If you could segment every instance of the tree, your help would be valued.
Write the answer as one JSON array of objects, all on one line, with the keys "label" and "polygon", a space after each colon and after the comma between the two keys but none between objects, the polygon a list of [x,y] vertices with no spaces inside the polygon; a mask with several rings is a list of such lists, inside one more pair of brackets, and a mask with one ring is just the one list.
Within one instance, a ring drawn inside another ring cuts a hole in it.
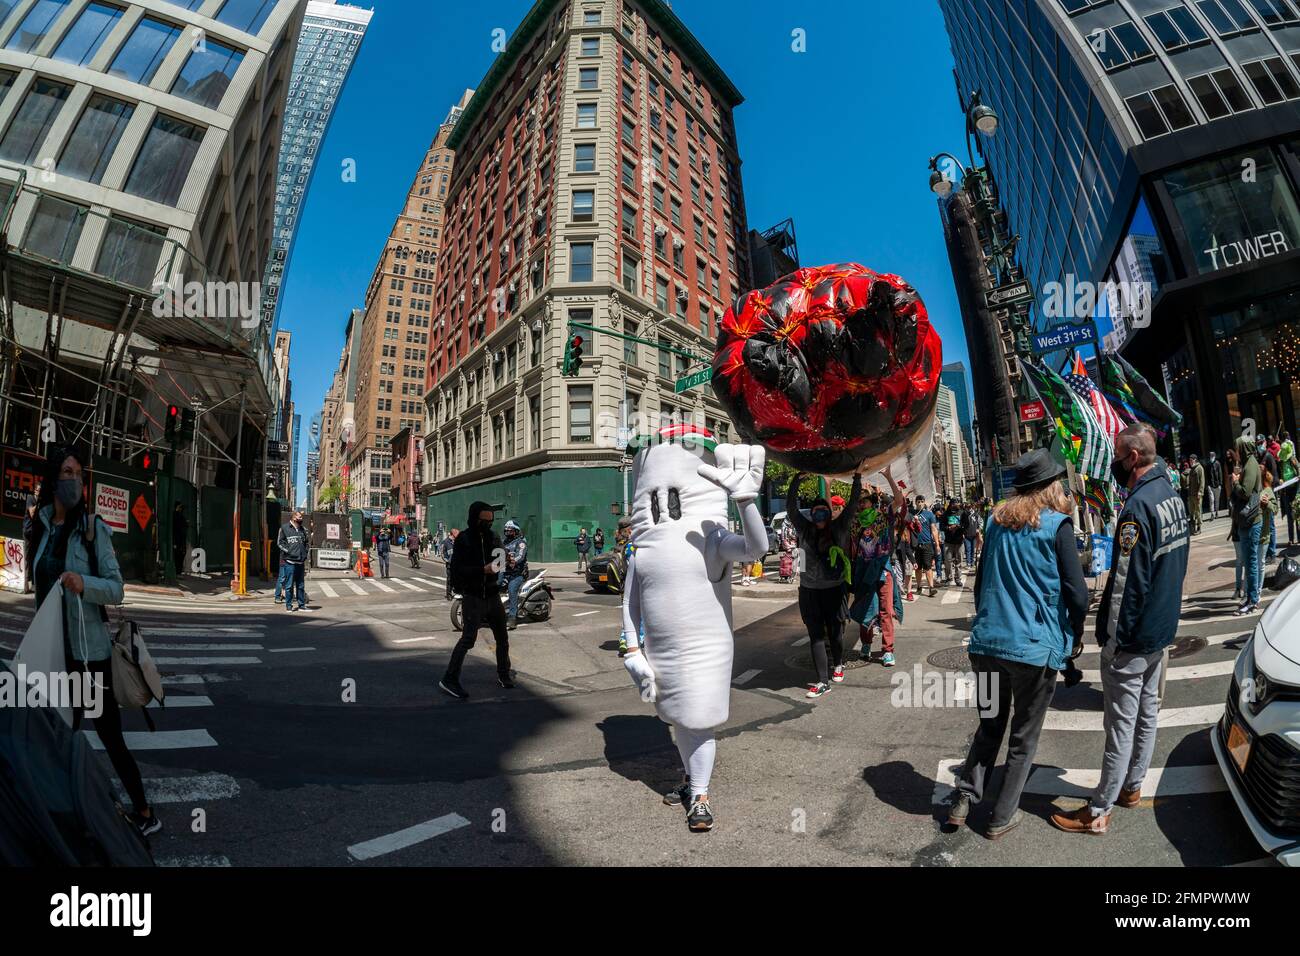
[{"label": "tree", "polygon": [[329,478],[319,497],[319,504],[324,506],[333,504],[335,513],[343,513],[346,509],[346,504],[350,496],[352,489],[350,482],[345,482],[340,476],[336,475]]},{"label": "tree", "polygon": [[[768,460],[765,470],[765,477],[770,484],[772,500],[779,501],[783,499],[795,474],[795,469],[779,462]],[[800,498],[806,501],[818,497],[822,494],[820,476],[806,475],[800,483],[798,491]],[[827,482],[827,498],[839,495],[847,500],[851,492],[851,483],[832,479]]]}]

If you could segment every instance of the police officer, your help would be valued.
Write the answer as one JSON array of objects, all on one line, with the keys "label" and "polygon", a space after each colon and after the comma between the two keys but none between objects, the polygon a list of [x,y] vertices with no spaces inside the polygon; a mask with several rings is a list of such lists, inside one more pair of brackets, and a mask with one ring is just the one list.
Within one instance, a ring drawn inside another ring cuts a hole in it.
[{"label": "police officer", "polygon": [[508,592],[507,615],[507,630],[516,629],[520,591],[528,576],[527,554],[528,548],[527,541],[519,525],[511,518],[504,526],[505,539],[504,544],[505,560],[504,577]]},{"label": "police officer", "polygon": [[1105,588],[1098,614],[1097,637],[1101,648],[1101,673],[1106,741],[1100,782],[1087,804],[1075,812],[1053,814],[1051,824],[1066,832],[1106,833],[1112,806],[1135,807],[1140,801],[1142,785],[1155,747],[1165,653],[1177,634],[1189,549],[1189,521],[1182,501],[1156,457],[1154,431],[1145,424],[1133,424],[1117,435],[1112,471],[1117,482],[1130,490],[1116,532],[1116,559]]}]

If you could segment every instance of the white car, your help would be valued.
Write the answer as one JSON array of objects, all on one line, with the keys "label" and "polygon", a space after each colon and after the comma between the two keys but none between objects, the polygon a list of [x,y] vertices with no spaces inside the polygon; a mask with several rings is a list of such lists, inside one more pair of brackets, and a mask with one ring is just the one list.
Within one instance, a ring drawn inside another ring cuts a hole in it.
[{"label": "white car", "polygon": [[1267,608],[1237,660],[1224,715],[1211,734],[1214,752],[1229,789],[1257,841],[1284,866],[1300,866],[1300,582],[1291,586]]}]

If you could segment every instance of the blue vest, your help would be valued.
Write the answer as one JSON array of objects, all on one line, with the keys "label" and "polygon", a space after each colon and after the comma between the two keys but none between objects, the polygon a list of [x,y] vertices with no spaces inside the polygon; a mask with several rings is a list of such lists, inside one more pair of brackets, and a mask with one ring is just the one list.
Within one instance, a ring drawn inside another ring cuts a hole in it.
[{"label": "blue vest", "polygon": [[1062,605],[1061,584],[1055,545],[1056,534],[1065,516],[1053,510],[1043,510],[1038,530],[1027,526],[1016,532],[989,520],[985,538],[978,601],[979,606],[968,652],[1055,669],[1063,667],[1073,642],[1066,611]]}]

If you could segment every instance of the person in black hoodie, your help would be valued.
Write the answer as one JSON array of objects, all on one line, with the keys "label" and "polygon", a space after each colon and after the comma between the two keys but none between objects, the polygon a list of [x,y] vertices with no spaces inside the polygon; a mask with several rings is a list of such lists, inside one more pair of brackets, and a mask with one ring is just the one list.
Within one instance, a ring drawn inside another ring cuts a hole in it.
[{"label": "person in black hoodie", "polygon": [[463,630],[439,686],[447,694],[461,700],[469,698],[459,681],[464,658],[476,642],[478,629],[485,625],[491,628],[496,645],[498,680],[501,687],[512,690],[508,635],[505,611],[498,593],[498,572],[504,568],[504,553],[500,540],[492,530],[494,511],[489,504],[477,500],[469,508],[468,527],[458,534],[449,570],[455,588],[462,596]]}]

